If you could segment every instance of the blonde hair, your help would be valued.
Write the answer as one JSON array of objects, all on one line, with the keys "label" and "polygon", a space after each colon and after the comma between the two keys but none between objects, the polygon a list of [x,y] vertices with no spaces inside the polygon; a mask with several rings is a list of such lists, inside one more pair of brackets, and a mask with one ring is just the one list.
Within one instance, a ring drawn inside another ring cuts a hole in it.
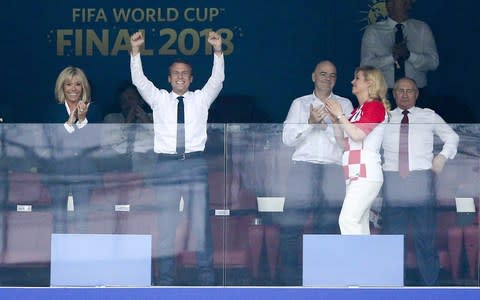
[{"label": "blonde hair", "polygon": [[390,103],[387,98],[387,90],[388,88],[385,80],[383,75],[381,71],[373,66],[366,65],[364,66],[360,66],[355,69],[355,74],[362,72],[366,81],[372,82],[368,89],[368,94],[370,98],[382,102],[384,106],[387,113],[390,111]]},{"label": "blonde hair", "polygon": [[71,81],[74,76],[75,76],[79,79],[81,83],[82,89],[81,101],[88,103],[91,99],[90,100],[91,91],[89,83],[85,74],[81,69],[77,67],[69,66],[62,70],[60,74],[58,75],[55,86],[55,97],[57,101],[61,104],[65,103],[66,98],[64,92],[63,87],[65,83]]}]

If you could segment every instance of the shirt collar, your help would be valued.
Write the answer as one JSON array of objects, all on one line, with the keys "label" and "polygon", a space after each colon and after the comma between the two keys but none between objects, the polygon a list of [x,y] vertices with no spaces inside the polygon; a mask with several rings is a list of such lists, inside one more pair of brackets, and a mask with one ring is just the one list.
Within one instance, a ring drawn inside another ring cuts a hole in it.
[{"label": "shirt collar", "polygon": [[388,16],[387,21],[386,19],[388,25],[392,28],[393,28],[398,24],[403,24],[405,27],[406,23],[407,25],[408,19],[403,22],[399,23],[389,17]]},{"label": "shirt collar", "polygon": [[[174,98],[175,100],[181,95],[176,94],[175,92],[171,91],[170,94],[173,100]],[[184,96],[182,97],[187,98],[190,92],[191,91],[188,91],[184,94],[180,96]]]},{"label": "shirt collar", "polygon": [[[403,114],[401,113],[405,110],[404,109],[397,107],[396,107],[394,111],[398,112],[399,114]],[[416,108],[416,106],[414,106],[412,107],[406,110],[410,113],[414,112]]]},{"label": "shirt collar", "polygon": [[[312,93],[312,94],[314,102],[318,101],[318,102],[323,104],[323,103],[316,95],[314,90]],[[334,95],[332,91],[328,97],[329,98],[333,99]]]}]

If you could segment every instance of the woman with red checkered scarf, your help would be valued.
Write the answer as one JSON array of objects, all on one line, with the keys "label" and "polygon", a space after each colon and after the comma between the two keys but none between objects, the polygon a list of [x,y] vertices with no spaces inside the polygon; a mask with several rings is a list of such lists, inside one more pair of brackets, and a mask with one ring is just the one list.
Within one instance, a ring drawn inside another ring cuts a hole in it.
[{"label": "woman with red checkered scarf", "polygon": [[356,96],[360,106],[352,111],[350,116],[343,115],[340,105],[333,101],[327,101],[326,106],[329,112],[338,125],[335,128],[337,142],[343,146],[344,150],[342,161],[346,182],[346,193],[339,219],[340,233],[350,235],[357,234],[370,235],[369,220],[370,207],[380,191],[383,181],[380,152],[385,123],[388,121],[389,102],[386,97],[387,87],[385,80],[380,70],[371,66],[361,66],[356,69],[352,82],[352,93]]}]

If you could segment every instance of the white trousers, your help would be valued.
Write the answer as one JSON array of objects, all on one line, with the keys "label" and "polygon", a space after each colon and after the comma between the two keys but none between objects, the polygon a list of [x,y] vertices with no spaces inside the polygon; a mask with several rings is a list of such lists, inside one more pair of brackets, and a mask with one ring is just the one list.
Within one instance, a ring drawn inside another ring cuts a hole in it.
[{"label": "white trousers", "polygon": [[370,208],[381,188],[383,182],[369,181],[359,179],[346,184],[346,193],[339,219],[339,224],[342,235],[370,235],[369,218]]}]

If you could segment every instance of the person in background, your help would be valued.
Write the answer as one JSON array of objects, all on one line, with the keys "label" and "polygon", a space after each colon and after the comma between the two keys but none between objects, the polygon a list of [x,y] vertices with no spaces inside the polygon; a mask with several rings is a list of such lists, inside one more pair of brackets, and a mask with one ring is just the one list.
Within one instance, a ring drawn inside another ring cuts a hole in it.
[{"label": "person in background", "polygon": [[429,95],[426,90],[428,85],[427,78],[428,71],[433,71],[437,69],[439,65],[439,57],[434,37],[430,28],[427,23],[415,19],[409,18],[409,11],[411,10],[414,0],[386,0],[386,5],[388,17],[385,21],[378,22],[367,27],[362,38],[361,49],[361,65],[370,65],[379,68],[383,73],[389,89],[389,99],[393,101],[392,89],[395,81],[402,77],[407,76],[415,80],[422,96],[425,98]]},{"label": "person in background", "polygon": [[352,83],[352,92],[357,98],[359,105],[349,116],[345,116],[340,106],[335,101],[327,100],[326,107],[331,117],[337,124],[334,128],[336,135],[337,142],[344,147],[342,163],[346,180],[346,193],[339,218],[340,231],[342,235],[352,235],[357,234],[370,235],[369,221],[370,207],[381,189],[383,178],[381,167],[380,148],[383,136],[384,126],[388,118],[389,103],[386,97],[387,87],[383,76],[380,70],[371,66],[360,66],[355,71]]},{"label": "person in background", "polygon": [[315,89],[311,94],[300,97],[293,101],[284,124],[283,133],[283,144],[295,148],[292,158],[292,164],[289,171],[286,200],[283,214],[274,215],[274,222],[280,225],[280,264],[282,268],[281,278],[283,285],[300,285],[302,272],[299,268],[298,255],[301,250],[301,238],[310,215],[313,214],[313,232],[318,233],[329,233],[333,234],[338,232],[338,214],[337,207],[341,206],[345,188],[342,178],[341,158],[342,150],[336,142],[332,126],[333,121],[325,108],[325,102],[329,99],[337,103],[341,110],[342,114],[350,114],[353,108],[349,99],[337,95],[332,92],[337,79],[337,71],[335,65],[327,60],[318,63],[312,73],[311,78]]},{"label": "person in background", "polygon": [[153,117],[151,113],[148,109],[146,102],[142,98],[139,93],[136,87],[129,81],[121,82],[117,92],[118,103],[120,107],[120,112],[112,113],[106,115],[104,119],[104,123],[153,123]]},{"label": "person in background", "polygon": [[135,86],[131,81],[124,81],[119,86],[117,91],[118,107],[119,112],[113,112],[106,115],[104,119],[103,134],[103,155],[110,158],[115,157],[113,167],[119,170],[125,170],[147,174],[153,170],[154,163],[153,146],[152,138],[153,134],[153,116],[147,104],[143,99]]},{"label": "person in background", "polygon": [[[435,245],[436,218],[435,207],[434,186],[435,176],[442,171],[447,160],[455,158],[459,141],[459,137],[443,119],[432,110],[415,106],[419,93],[415,81],[410,78],[406,77],[396,81],[393,92],[397,106],[391,113],[391,120],[385,130],[382,144],[384,160],[383,168],[384,172],[383,202],[382,215],[383,224],[382,234],[407,234],[409,225],[411,225],[416,254],[417,263],[422,279],[422,284],[433,285],[437,283],[439,268],[439,260]],[[440,152],[434,156],[434,136],[439,137],[444,143]]]}]

